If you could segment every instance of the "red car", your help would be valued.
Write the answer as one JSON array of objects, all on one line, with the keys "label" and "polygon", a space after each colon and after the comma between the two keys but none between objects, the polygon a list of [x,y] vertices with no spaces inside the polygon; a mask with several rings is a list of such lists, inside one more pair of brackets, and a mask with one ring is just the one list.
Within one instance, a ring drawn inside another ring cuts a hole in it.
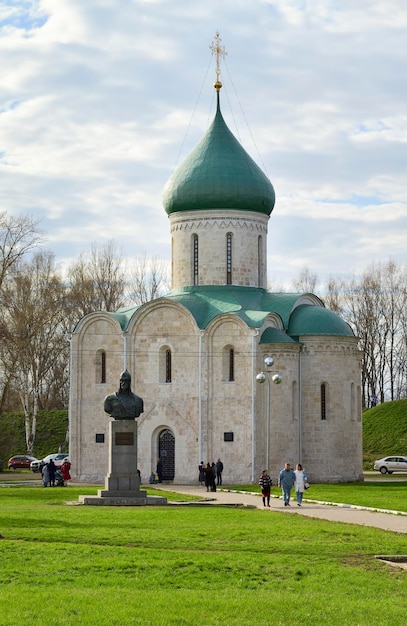
[{"label": "red car", "polygon": [[35,457],[27,455],[14,455],[9,459],[8,464],[8,470],[23,469],[30,469],[30,463],[37,460]]}]

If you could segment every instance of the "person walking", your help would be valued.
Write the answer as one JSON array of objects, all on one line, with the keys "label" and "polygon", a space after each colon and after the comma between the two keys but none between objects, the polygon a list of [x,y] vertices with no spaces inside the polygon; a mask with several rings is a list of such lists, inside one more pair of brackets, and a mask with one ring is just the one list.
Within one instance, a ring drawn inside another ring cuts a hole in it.
[{"label": "person walking", "polygon": [[224,466],[220,458],[219,457],[216,463],[216,468],[217,484],[218,486],[222,485],[222,474]]},{"label": "person walking", "polygon": [[295,488],[297,501],[297,505],[301,508],[303,496],[305,489],[305,483],[307,480],[307,475],[300,463],[298,463],[294,472],[295,476]]},{"label": "person walking", "polygon": [[212,487],[213,477],[211,463],[210,465],[209,461],[204,469],[205,475],[205,485],[207,489],[207,491],[210,491]]},{"label": "person walking", "polygon": [[202,460],[198,467],[198,478],[200,486],[202,486],[204,483],[205,485],[205,473],[204,464]]},{"label": "person walking", "polygon": [[272,480],[268,473],[266,469],[264,469],[259,480],[259,484],[261,487],[263,504],[265,508],[267,500],[267,507],[270,507],[270,492],[272,485]]},{"label": "person walking", "polygon": [[50,486],[55,487],[55,477],[56,467],[54,462],[52,458],[48,463],[48,467],[49,477]]},{"label": "person walking", "polygon": [[48,463],[44,463],[42,467],[41,474],[42,472],[42,478],[43,486],[47,488],[50,483],[50,479],[49,468]]},{"label": "person walking", "polygon": [[290,506],[290,500],[291,492],[293,485],[295,481],[295,476],[294,472],[291,468],[290,463],[285,463],[285,467],[281,470],[278,479],[278,486],[282,488],[283,499],[284,501],[284,506]]},{"label": "person walking", "polygon": [[70,471],[71,465],[70,461],[66,458],[65,458],[62,464],[61,469],[61,473],[62,473],[65,485],[67,484],[67,481],[71,479]]},{"label": "person walking", "polygon": [[212,462],[211,466],[212,476],[211,491],[216,492],[216,481],[217,471],[215,462]]}]

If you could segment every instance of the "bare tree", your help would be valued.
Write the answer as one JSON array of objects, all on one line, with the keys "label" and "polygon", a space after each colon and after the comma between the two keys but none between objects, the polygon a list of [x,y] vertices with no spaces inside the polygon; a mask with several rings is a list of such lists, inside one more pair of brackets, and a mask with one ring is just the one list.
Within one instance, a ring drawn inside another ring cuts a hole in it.
[{"label": "bare tree", "polygon": [[319,283],[317,274],[313,274],[308,267],[304,267],[297,278],[292,281],[292,286],[295,291],[311,293],[315,293],[317,287],[318,281]]},{"label": "bare tree", "polygon": [[343,280],[330,276],[326,284],[325,293],[323,299],[325,306],[339,315],[343,315],[344,311],[344,307],[343,294],[345,291],[345,284],[346,284]]},{"label": "bare tree", "polygon": [[129,280],[127,297],[128,301],[138,306],[162,296],[170,290],[170,272],[164,261],[156,256],[147,258],[147,254],[136,258],[129,272]]},{"label": "bare tree", "polygon": [[53,375],[56,363],[64,363],[67,370],[69,359],[69,352],[66,338],[65,287],[55,268],[53,255],[49,252],[40,252],[35,255],[30,262],[21,262],[10,271],[3,284],[3,305],[0,311],[1,326],[3,330],[3,349],[14,366],[12,379],[10,381],[19,397],[25,414],[25,423],[27,451],[32,454],[34,450],[38,410],[44,406],[44,401],[55,382]]},{"label": "bare tree", "polygon": [[407,274],[406,270],[396,264],[394,261],[390,260],[382,269],[382,277],[381,306],[383,314],[383,324],[386,334],[386,366],[388,382],[386,388],[392,401],[400,397],[398,388],[400,383],[399,378],[400,368],[405,358],[405,345],[406,329],[401,320],[407,304]]},{"label": "bare tree", "polygon": [[101,246],[96,243],[92,243],[90,253],[81,255],[78,261],[72,264],[68,270],[69,292],[69,301],[72,316],[77,321],[87,314],[96,310],[115,311],[124,305],[125,279],[125,272],[122,257],[115,244],[112,240]]},{"label": "bare tree", "polygon": [[7,341],[8,332],[7,327],[4,322],[4,309],[0,305],[0,370],[2,373],[0,380],[0,414],[3,412],[6,401],[10,394],[10,390],[12,386],[12,382],[16,366],[16,359],[14,353],[10,353],[7,347]]},{"label": "bare tree", "polygon": [[406,325],[407,281],[407,272],[405,267],[399,266],[391,260],[384,264],[373,265],[360,276],[354,276],[346,280],[337,280],[330,278],[327,285],[325,301],[327,306],[342,316],[351,326],[359,339],[359,345],[362,355],[362,371],[363,405],[368,406],[369,398],[375,396],[381,401],[398,399],[406,396],[407,385],[406,378],[407,329]]},{"label": "bare tree", "polygon": [[38,229],[39,220],[36,220],[29,216],[9,216],[3,210],[0,214],[0,290],[8,271],[27,253],[39,246],[43,241],[44,237],[43,233]]},{"label": "bare tree", "polygon": [[[399,398],[403,398],[407,397],[407,308],[405,305],[400,314],[400,325],[402,330],[400,338],[400,349],[398,357],[396,374],[397,378],[397,386],[400,391]],[[407,288],[406,286],[404,295],[407,296]]]},{"label": "bare tree", "polygon": [[[43,241],[44,235],[38,228],[39,221],[29,216],[9,216],[6,211],[0,211],[0,311],[4,304],[4,296],[2,287],[6,278],[9,273],[23,258],[27,254],[39,246]],[[7,328],[4,324],[4,320],[0,320],[0,411],[2,410],[5,398],[10,387],[10,383],[13,376],[15,365],[14,356],[8,353],[5,347],[5,340],[7,332]]]}]

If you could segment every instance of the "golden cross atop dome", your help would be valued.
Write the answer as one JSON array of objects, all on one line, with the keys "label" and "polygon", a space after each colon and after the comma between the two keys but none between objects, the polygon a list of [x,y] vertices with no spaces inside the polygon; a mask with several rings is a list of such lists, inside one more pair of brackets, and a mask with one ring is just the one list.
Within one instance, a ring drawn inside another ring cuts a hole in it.
[{"label": "golden cross atop dome", "polygon": [[221,71],[220,66],[220,59],[226,57],[227,53],[224,46],[221,46],[222,38],[221,40],[218,30],[215,35],[214,41],[212,43],[209,47],[212,52],[212,55],[216,54],[216,80],[214,86],[218,93],[221,87],[222,87],[222,83],[220,81],[220,75]]}]

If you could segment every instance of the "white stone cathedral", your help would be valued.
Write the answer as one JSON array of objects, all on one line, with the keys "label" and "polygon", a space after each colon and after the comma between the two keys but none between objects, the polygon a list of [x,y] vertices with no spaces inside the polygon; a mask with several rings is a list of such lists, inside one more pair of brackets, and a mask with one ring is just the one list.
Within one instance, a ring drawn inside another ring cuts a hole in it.
[{"label": "white stone cathedral", "polygon": [[[267,468],[274,480],[285,462],[302,463],[312,482],[341,482],[363,479],[360,362],[356,338],[347,323],[326,308],[318,297],[309,293],[275,293],[267,291],[267,227],[275,202],[274,187],[226,126],[220,110],[220,81],[216,80],[217,108],[214,120],[200,142],[172,176],[164,189],[163,203],[169,219],[172,245],[172,291],[166,296],[143,305],[114,312],[95,312],[84,317],[74,328],[71,339],[70,448],[73,477],[82,481],[103,481],[108,469],[108,418],[103,409],[104,396],[117,389],[121,372],[127,368],[132,377],[132,390],[144,399],[144,412],[138,420],[138,463],[143,483],[155,471],[158,457],[163,461],[164,480],[187,484],[198,483],[198,463],[223,459],[223,484],[257,483],[262,469]],[[275,364],[266,369],[264,358],[272,355]],[[259,384],[256,376],[265,370],[265,384]],[[278,372],[283,382],[273,386],[272,378]]]}]

